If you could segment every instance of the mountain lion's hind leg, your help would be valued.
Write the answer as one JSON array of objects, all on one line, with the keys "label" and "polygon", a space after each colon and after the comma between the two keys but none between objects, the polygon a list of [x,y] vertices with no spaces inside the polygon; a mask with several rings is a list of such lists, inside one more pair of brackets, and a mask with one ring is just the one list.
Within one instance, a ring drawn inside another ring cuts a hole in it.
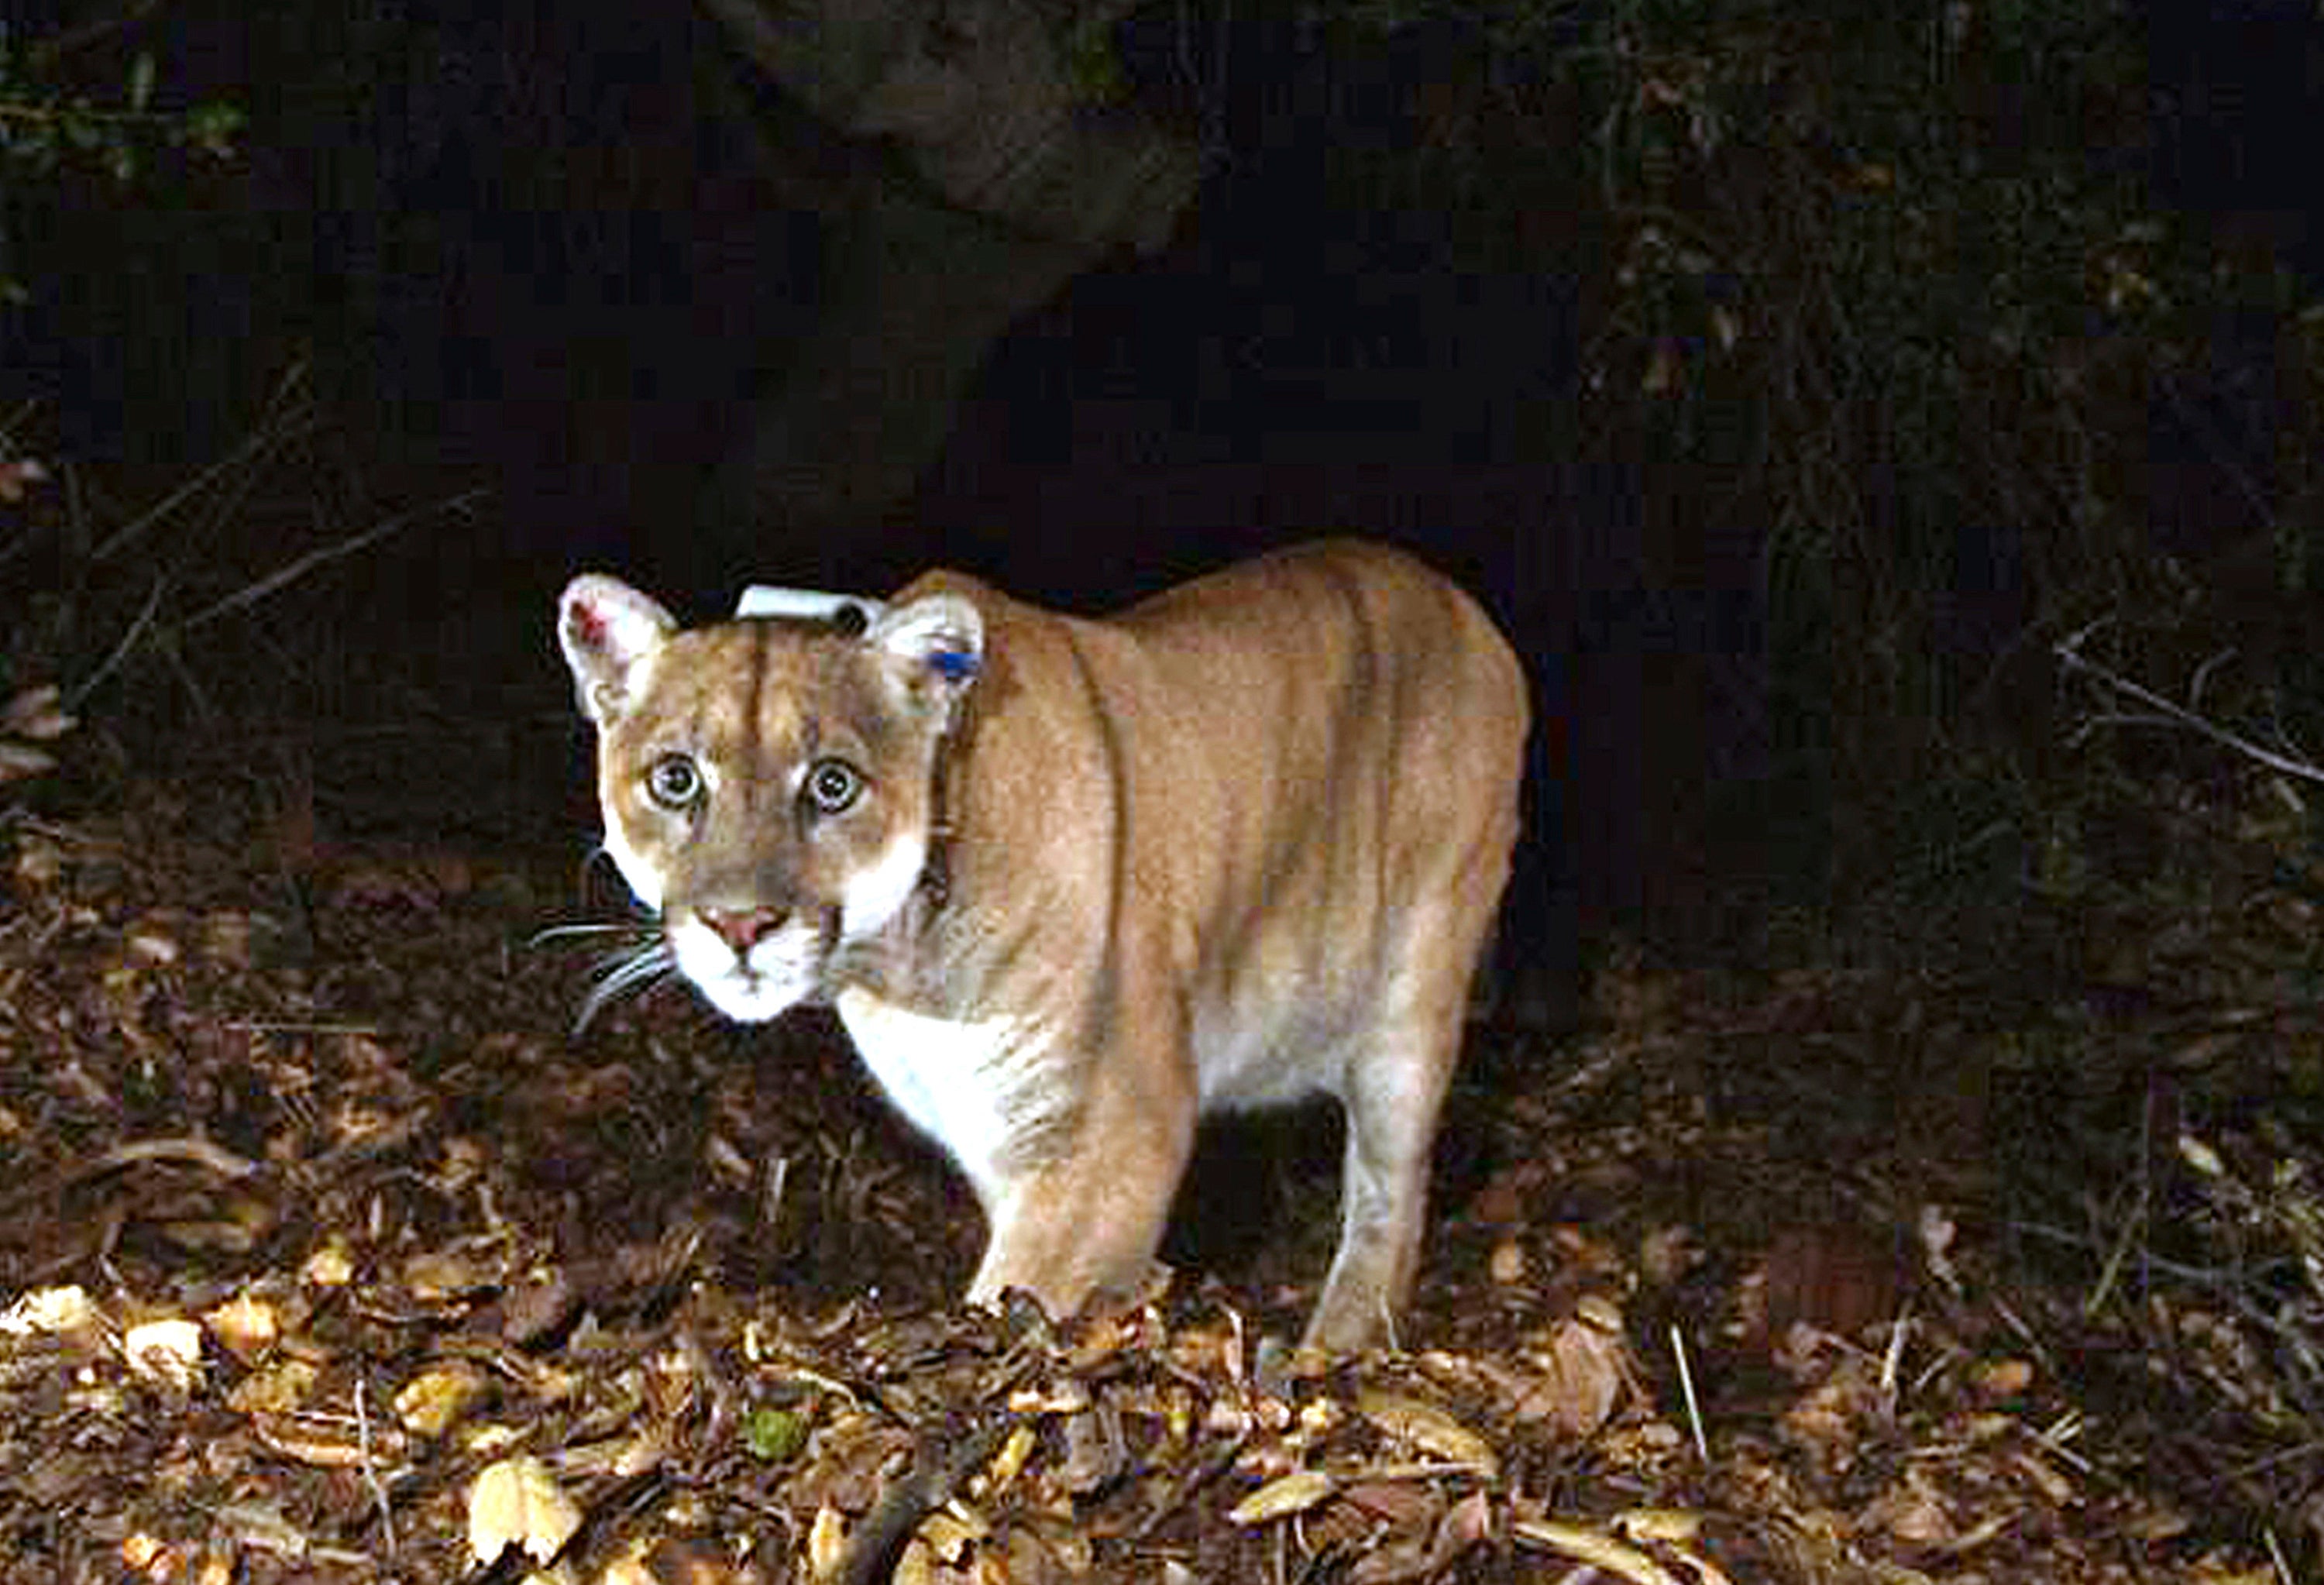
[{"label": "mountain lion's hind leg", "polygon": [[1396,1320],[1416,1275],[1425,1228],[1429,1172],[1439,1110],[1461,1047],[1473,963],[1491,918],[1505,859],[1482,878],[1449,889],[1441,906],[1412,908],[1378,1000],[1374,1023],[1358,1040],[1347,1062],[1340,1096],[1346,1124],[1340,1244],[1304,1341],[1337,1352],[1394,1341]]}]

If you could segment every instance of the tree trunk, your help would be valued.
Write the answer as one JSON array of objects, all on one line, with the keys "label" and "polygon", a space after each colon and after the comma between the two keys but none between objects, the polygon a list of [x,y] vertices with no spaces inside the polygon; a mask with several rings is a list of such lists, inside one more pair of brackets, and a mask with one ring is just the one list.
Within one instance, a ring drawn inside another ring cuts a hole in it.
[{"label": "tree trunk", "polygon": [[[1016,319],[1117,246],[1158,247],[1194,194],[1198,172],[1194,147],[1130,108],[1090,104],[1074,81],[1067,39],[1113,19],[1121,0],[1102,0],[1073,12],[1028,0],[788,0],[779,14],[752,0],[701,0],[742,53],[819,126],[853,144],[855,157],[835,160],[825,140],[770,139],[767,153],[787,186],[823,217],[826,241],[815,327],[778,371],[748,441],[718,490],[721,515],[733,527],[816,531],[866,522],[905,496],[945,438],[957,400],[992,342]],[[875,139],[885,157],[859,157]]]}]

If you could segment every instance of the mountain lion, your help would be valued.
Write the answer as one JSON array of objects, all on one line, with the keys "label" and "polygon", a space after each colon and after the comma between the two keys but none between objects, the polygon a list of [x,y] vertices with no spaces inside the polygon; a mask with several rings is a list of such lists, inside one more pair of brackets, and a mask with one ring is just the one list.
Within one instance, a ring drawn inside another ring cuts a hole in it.
[{"label": "mountain lion", "polygon": [[664,943],[615,978],[639,980],[672,963],[729,1018],[765,1021],[802,1002],[830,1003],[893,1104],[946,1148],[978,1193],[990,1239],[968,1296],[983,1304],[1020,1286],[1057,1313],[1142,1276],[1160,1237],[1202,1111],[1336,1096],[1347,1117],[1341,1238],[1306,1339],[1338,1350],[1386,1338],[1416,1266],[1433,1133],[1461,1039],[1469,983],[1510,866],[1528,707],[1521,666],[1480,607],[1441,576],[1385,547],[1327,541],[1246,562],[1098,621],[1047,612],[953,572],[928,573],[884,605],[752,617],[684,631],[657,602],[608,576],[578,576],[562,594],[558,636],[595,727],[606,852],[664,928]]}]

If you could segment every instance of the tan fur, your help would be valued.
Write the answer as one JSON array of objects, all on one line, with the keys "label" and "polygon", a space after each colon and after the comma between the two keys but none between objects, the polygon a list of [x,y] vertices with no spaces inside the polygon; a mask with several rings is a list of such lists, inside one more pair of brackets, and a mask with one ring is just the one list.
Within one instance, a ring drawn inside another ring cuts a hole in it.
[{"label": "tan fur", "polygon": [[[829,1000],[896,1104],[949,1148],[978,1190],[991,1236],[969,1296],[986,1303],[1021,1286],[1060,1313],[1144,1274],[1204,1110],[1336,1095],[1348,1119],[1340,1248],[1308,1329],[1310,1342],[1346,1349],[1382,1339],[1415,1274],[1435,1118],[1460,1044],[1470,979],[1509,868],[1527,714],[1521,668],[1484,613],[1452,584],[1396,551],[1331,541],[1245,563],[1097,622],[1047,613],[949,572],[917,580],[862,637],[807,622],[750,620],[680,633],[659,606],[608,578],[577,578],[563,596],[559,630],[586,708],[600,728],[599,779],[610,848],[640,896],[660,909],[680,966],[731,1015],[764,1018],[799,1000]],[[679,755],[695,766],[699,800],[681,810],[656,803],[687,779],[657,763]]]}]

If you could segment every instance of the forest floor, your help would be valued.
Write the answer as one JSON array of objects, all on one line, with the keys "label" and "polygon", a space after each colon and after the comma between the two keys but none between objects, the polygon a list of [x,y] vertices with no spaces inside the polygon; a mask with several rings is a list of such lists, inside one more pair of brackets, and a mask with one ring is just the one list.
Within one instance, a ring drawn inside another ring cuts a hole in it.
[{"label": "forest floor", "polygon": [[[1784,971],[1676,972],[1610,954],[1571,1030],[1480,1025],[1443,1137],[1427,1263],[1398,1350],[1324,1360],[1289,1350],[1333,1231],[1334,1124],[1233,1126],[1210,1141],[1175,1219],[1171,1278],[1116,1312],[1067,1324],[954,1309],[982,1235],[964,1184],[887,1110],[830,1027],[728,1027],[672,984],[618,1002],[575,1032],[598,945],[545,928],[622,917],[609,882],[584,880],[582,828],[441,841],[340,831],[311,784],[228,773],[196,751],[0,826],[0,1579],[55,1581],[570,1580],[1253,1581],[2253,1581],[2316,1578],[2324,1503],[2313,1390],[2324,1322],[2324,1218],[2315,1139],[2281,1112],[2321,1089],[2317,871],[2249,824],[2158,800],[2140,816],[2201,889],[2061,888],[1954,962],[1804,951]],[[455,788],[512,773],[487,755],[403,751]]]}]

